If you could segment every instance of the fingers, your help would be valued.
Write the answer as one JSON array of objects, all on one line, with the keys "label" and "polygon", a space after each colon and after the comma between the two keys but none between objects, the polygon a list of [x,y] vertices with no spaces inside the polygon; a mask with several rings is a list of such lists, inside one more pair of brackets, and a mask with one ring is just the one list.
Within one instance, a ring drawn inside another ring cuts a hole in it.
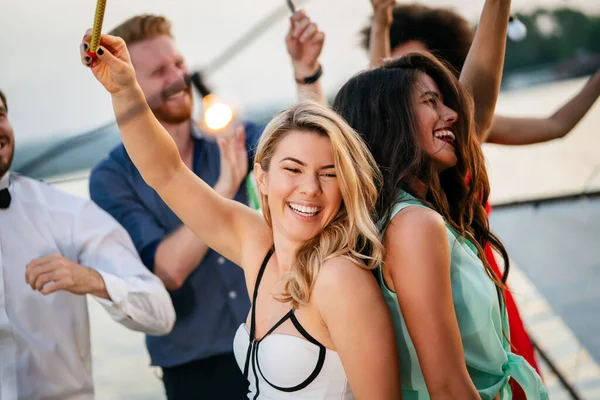
[{"label": "fingers", "polygon": [[67,289],[69,285],[67,281],[63,280],[59,280],[51,282],[50,282],[46,285],[40,291],[43,295],[47,295],[55,292],[58,291]]},{"label": "fingers", "polygon": [[[236,139],[236,154],[242,161],[242,165],[247,166],[247,155],[248,157],[246,146],[246,140],[245,129],[243,125],[241,125],[237,128],[235,137]],[[246,171],[247,173],[247,168]]]},{"label": "fingers", "polygon": [[40,274],[44,273],[56,268],[56,261],[60,260],[61,256],[57,254],[49,254],[51,255],[42,256],[32,260],[26,265],[25,274],[25,280],[34,290],[34,283],[37,278]]},{"label": "fingers", "polygon": [[236,128],[234,135],[225,137],[224,135],[217,138],[217,143],[220,149],[221,161],[227,164],[230,168],[237,168],[238,158],[242,151],[246,155],[245,138],[245,131],[243,126],[241,126]]},{"label": "fingers", "polygon": [[[99,58],[104,56],[104,60],[107,64],[112,63],[120,59],[124,61],[128,61],[128,53],[126,50],[126,45],[122,38],[116,36],[106,35],[100,35],[100,45],[96,52],[96,54]],[[93,60],[88,52],[90,39],[91,29],[88,29],[83,38],[80,47],[80,53],[81,61],[86,67],[91,67]]]},{"label": "fingers", "polygon": [[313,40],[316,35],[323,36],[323,34],[319,35],[320,32],[316,23],[312,22],[310,18],[306,14],[305,10],[298,10],[290,19],[291,24],[289,33],[288,34],[288,38],[295,39],[299,40],[301,42],[305,42]]},{"label": "fingers", "polygon": [[292,15],[291,19],[296,22],[308,17],[305,11],[306,10],[298,10]]},{"label": "fingers", "polygon": [[122,47],[126,45],[125,44],[122,38],[117,36],[109,35],[105,34],[100,36],[100,44],[105,47],[108,48],[113,49],[117,49]]},{"label": "fingers", "polygon": [[98,49],[96,53],[98,57],[102,62],[106,63],[109,67],[119,65],[123,62],[116,57],[102,45]]},{"label": "fingers", "polygon": [[304,17],[304,18],[293,21],[293,29],[292,36],[295,38],[299,38],[300,36],[308,25],[310,25],[311,21],[308,17]]},{"label": "fingers", "polygon": [[316,23],[311,23],[306,25],[304,29],[300,31],[299,36],[293,38],[298,39],[300,43],[316,42],[320,41],[324,41],[324,32],[319,31],[318,27]]},{"label": "fingers", "polygon": [[82,42],[80,46],[80,56],[82,64],[87,67],[91,67],[91,65],[93,61],[91,57],[90,57],[88,53],[90,40],[91,40],[91,29],[87,29],[83,37]]},{"label": "fingers", "polygon": [[92,29],[87,29],[82,39],[82,42],[80,46],[80,54],[81,60],[84,65],[89,67],[91,64],[92,59],[91,58],[87,53],[87,52],[89,48],[89,43],[91,39],[91,35]]},{"label": "fingers", "polygon": [[373,6],[375,13],[377,13],[385,11],[391,7],[395,6],[396,0],[379,0],[381,1],[377,1],[373,2]]},{"label": "fingers", "polygon": [[50,282],[54,282],[60,280],[60,272],[53,270],[39,274],[31,285],[33,290],[40,290],[44,288],[44,286]]},{"label": "fingers", "polygon": [[303,43],[307,41],[313,37],[318,31],[317,25],[315,23],[311,23],[306,27],[300,35],[298,40],[302,43]]},{"label": "fingers", "polygon": [[222,158],[228,158],[228,156],[230,152],[230,142],[229,138],[223,136],[219,136],[218,138],[217,136],[217,143],[222,156]]},{"label": "fingers", "polygon": [[[105,34],[100,35],[100,44],[106,48],[110,49],[111,51],[125,47],[126,47],[125,43],[121,37]],[[82,39],[82,43],[85,43],[89,45],[91,39],[91,35],[92,29],[87,29]]]},{"label": "fingers", "polygon": [[383,7],[390,6],[388,5],[393,5],[396,1],[397,0],[371,0],[371,2],[374,8]]},{"label": "fingers", "polygon": [[35,266],[44,264],[61,259],[63,257],[59,254],[57,253],[53,253],[48,255],[38,257],[30,261],[27,265],[28,266],[34,267]]},{"label": "fingers", "polygon": [[325,39],[325,35],[324,32],[320,31],[313,35],[313,36],[310,40],[311,43],[324,43]]},{"label": "fingers", "polygon": [[25,280],[30,286],[33,290],[37,290],[36,284],[38,280],[41,276],[46,274],[53,273],[56,269],[55,264],[51,263],[47,263],[49,264],[44,264],[32,266],[28,265],[26,268]]},{"label": "fingers", "polygon": [[239,125],[236,129],[235,136],[237,145],[240,146],[240,145],[245,147],[245,129],[243,125]]},{"label": "fingers", "polygon": [[[69,280],[65,270],[63,268],[65,265],[65,258],[58,254],[53,254],[36,258],[26,265],[25,278],[26,283],[34,290],[37,290],[45,294],[51,293],[52,291],[45,293],[48,286],[59,281],[63,282],[59,288],[68,286]],[[61,290],[55,288],[55,290]]]},{"label": "fingers", "polygon": [[83,64],[88,67],[91,66],[91,59],[92,58],[87,55],[87,51],[89,48],[89,44],[84,42],[80,45],[80,57],[82,64]]}]

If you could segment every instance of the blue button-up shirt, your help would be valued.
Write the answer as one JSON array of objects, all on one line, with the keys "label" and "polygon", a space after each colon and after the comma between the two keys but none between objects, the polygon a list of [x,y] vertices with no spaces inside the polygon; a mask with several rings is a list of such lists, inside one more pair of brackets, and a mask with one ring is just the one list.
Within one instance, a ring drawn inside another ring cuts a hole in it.
[{"label": "blue button-up shirt", "polygon": [[[233,338],[238,327],[246,318],[250,305],[242,269],[209,248],[199,266],[191,273],[181,288],[170,292],[177,318],[172,332],[165,336],[147,336],[146,341],[152,364],[164,367],[174,366],[220,354],[232,352]],[[101,162],[93,170],[90,177],[90,195],[93,200],[122,224],[129,233],[145,265],[153,271],[155,254],[159,243],[168,235],[182,225],[181,221],[168,207],[154,190],[146,184],[128,155],[123,145],[119,145]],[[220,168],[220,157],[217,143],[201,138],[192,123],[192,130],[195,142],[194,146],[193,171],[210,186],[214,186],[219,178]],[[246,122],[246,145],[249,156],[249,167],[252,167],[253,153],[263,128]],[[243,203],[249,203],[246,187],[243,183],[234,199]],[[211,212],[208,210],[198,210],[198,212]]]}]

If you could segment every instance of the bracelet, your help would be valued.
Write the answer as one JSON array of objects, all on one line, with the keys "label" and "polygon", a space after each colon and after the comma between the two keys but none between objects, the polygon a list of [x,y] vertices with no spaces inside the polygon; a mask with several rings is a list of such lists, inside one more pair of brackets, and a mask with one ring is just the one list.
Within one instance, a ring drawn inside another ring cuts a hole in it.
[{"label": "bracelet", "polygon": [[320,78],[323,72],[323,70],[321,64],[319,64],[319,66],[316,72],[312,75],[308,77],[306,77],[302,79],[295,78],[296,82],[299,84],[304,84],[306,85],[314,83]]}]

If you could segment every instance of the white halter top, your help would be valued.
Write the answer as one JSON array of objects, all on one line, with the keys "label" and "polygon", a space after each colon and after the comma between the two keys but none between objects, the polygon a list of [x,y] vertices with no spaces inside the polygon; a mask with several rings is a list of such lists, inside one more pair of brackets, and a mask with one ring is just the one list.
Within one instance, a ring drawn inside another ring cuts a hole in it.
[{"label": "white halter top", "polygon": [[[301,325],[291,310],[270,329],[261,340],[255,340],[255,305],[258,292],[258,288],[268,261],[273,253],[272,248],[264,259],[256,281],[251,311],[251,326],[249,330],[245,324],[241,324],[236,333],[233,346],[237,363],[249,381],[250,387],[248,398],[254,400],[291,400],[300,399],[323,400],[354,400],[343,366],[337,352],[327,349],[310,335]],[[295,336],[272,332],[289,319],[305,339]]]}]

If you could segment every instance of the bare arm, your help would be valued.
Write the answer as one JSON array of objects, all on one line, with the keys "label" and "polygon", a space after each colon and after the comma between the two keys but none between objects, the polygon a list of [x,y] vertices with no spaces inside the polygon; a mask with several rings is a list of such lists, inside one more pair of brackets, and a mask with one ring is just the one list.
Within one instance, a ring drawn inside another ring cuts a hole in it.
[{"label": "bare arm", "polygon": [[[156,250],[155,259],[154,272],[163,282],[168,289],[173,290],[179,289],[183,284],[189,275],[196,269],[207,253],[209,248],[192,230],[185,225],[183,225],[161,241]],[[218,186],[214,189],[219,192]],[[223,196],[229,198],[234,196]]]},{"label": "bare arm", "polygon": [[417,207],[410,207],[396,214],[386,232],[384,244],[388,252],[385,259],[386,271],[390,276],[411,339],[414,344],[420,364],[431,399],[481,399],[467,372],[459,328],[455,314],[450,277],[450,252],[445,226],[441,217],[431,210]]},{"label": "bare arm", "polygon": [[364,270],[346,259],[336,258],[325,263],[321,269],[312,296],[324,322],[328,329],[334,346],[340,357],[353,392],[357,399],[400,399],[400,378],[394,332],[390,317],[379,288],[371,272]]},{"label": "bare arm", "polygon": [[320,78],[315,82],[307,84],[297,82],[301,81],[305,78],[313,76],[318,70],[320,66],[318,59],[321,53],[324,43],[325,37],[324,33],[319,30],[317,24],[312,21],[306,14],[304,10],[300,10],[291,17],[289,30],[285,40],[288,53],[291,59],[297,87],[298,100],[312,99],[322,104],[327,104],[327,98],[322,88]]},{"label": "bare arm", "polygon": [[[167,288],[173,290],[180,288],[190,274],[194,271],[205,256],[209,247],[195,235],[187,226],[183,225],[161,241],[156,250],[154,265],[154,272],[164,283]],[[227,138],[219,138],[218,142],[220,151],[221,169],[219,179],[214,187],[215,191],[225,198],[230,199],[234,198],[248,172],[248,156],[245,145],[245,131],[241,125],[234,136]]]},{"label": "bare arm", "polygon": [[[135,78],[135,73],[125,44],[120,38],[102,35],[98,60],[90,67],[95,76],[112,95],[113,106],[124,145],[130,157],[146,182],[153,187],[165,202],[186,225],[206,244],[235,263],[240,264],[242,257],[242,245],[247,238],[249,229],[269,229],[259,214],[237,202],[223,198],[197,176],[185,165],[173,140],[153,115]],[[134,109],[139,111],[133,118],[126,120],[119,118]],[[81,55],[85,64],[85,54]]]},{"label": "bare arm", "polygon": [[376,68],[382,66],[385,59],[391,58],[390,30],[393,20],[392,10],[396,0],[371,0],[374,12],[371,27],[369,43],[369,48],[370,68]]},{"label": "bare arm", "polygon": [[187,226],[183,225],[161,241],[156,250],[154,262],[154,272],[162,281],[169,290],[176,290],[180,288],[191,273],[195,270],[206,254],[208,250],[208,246],[197,237]]},{"label": "bare arm", "polygon": [[486,140],[487,142],[508,145],[522,145],[538,143],[564,137],[576,126],[593,105],[600,95],[600,72],[596,72],[590,79],[580,92],[549,117],[545,118],[514,118],[495,115]]},{"label": "bare arm", "polygon": [[511,0],[486,0],[483,9],[480,22],[460,76],[460,82],[469,90],[473,97],[475,106],[475,120],[477,135],[481,140],[491,125],[500,88],[506,45],[506,40]]}]

